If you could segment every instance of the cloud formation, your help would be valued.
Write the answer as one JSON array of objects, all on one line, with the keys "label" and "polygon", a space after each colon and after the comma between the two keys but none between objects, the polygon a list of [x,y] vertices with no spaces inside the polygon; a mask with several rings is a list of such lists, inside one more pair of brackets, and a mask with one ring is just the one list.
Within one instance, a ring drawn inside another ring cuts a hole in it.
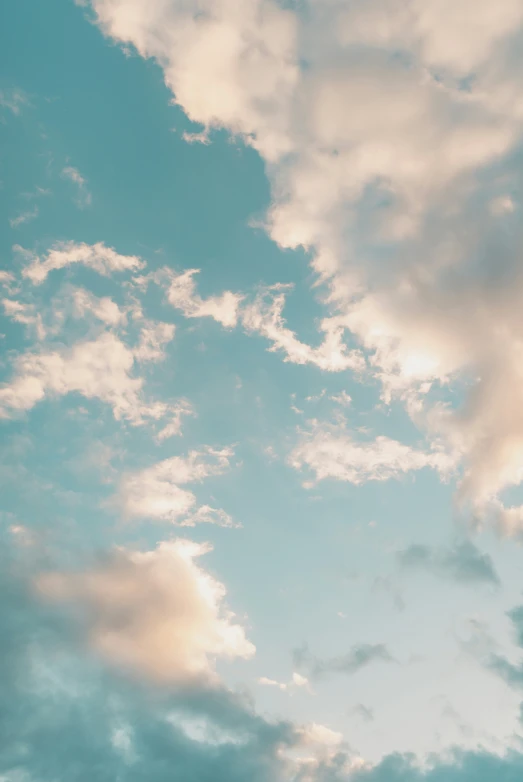
[{"label": "cloud formation", "polygon": [[293,651],[293,662],[296,667],[307,671],[310,677],[314,679],[322,677],[328,674],[341,674],[353,675],[363,668],[375,662],[384,662],[389,663],[395,661],[384,644],[360,644],[352,647],[348,653],[340,656],[325,659],[314,656],[305,645]]},{"label": "cloud formation", "polygon": [[[302,726],[283,721],[271,722],[255,712],[246,699],[208,681],[208,647],[246,652],[239,630],[237,647],[220,623],[223,593],[212,591],[218,584],[196,565],[189,554],[160,549],[139,555],[121,550],[90,570],[51,575],[38,601],[27,591],[23,566],[5,566],[1,573],[3,603],[0,618],[3,652],[0,663],[0,706],[10,738],[0,744],[0,773],[52,782],[65,774],[83,782],[90,780],[133,782],[140,780],[182,782],[246,782],[372,782],[489,782],[493,779],[512,782],[523,774],[523,755],[514,749],[500,756],[483,750],[447,752],[445,757],[432,756],[420,767],[411,756],[387,755],[376,765],[367,764],[349,752],[336,731],[319,724]],[[96,652],[123,671],[119,655],[124,654],[132,672],[147,676],[149,656],[159,653],[166,662],[166,676],[190,673],[192,685],[183,687],[168,678],[154,697],[110,670],[103,671],[68,644],[69,624],[58,618],[53,602],[64,600],[84,606],[82,625],[89,630],[90,644],[102,643]],[[185,639],[172,658],[163,652],[164,644],[187,617],[177,610],[181,602],[196,609],[207,630],[213,626],[217,635],[204,633],[203,642]],[[159,651],[147,633],[145,649],[134,643],[140,630],[149,630],[140,608],[147,600],[153,600],[153,615],[161,627],[169,616]],[[193,641],[205,671],[194,676],[194,663],[183,656]],[[146,572],[146,592],[138,589],[132,575]],[[221,616],[226,626],[235,627],[232,616]],[[98,634],[109,630],[109,637],[101,641]],[[107,645],[111,634],[115,643]]]},{"label": "cloud formation", "polygon": [[285,303],[285,289],[290,286],[277,285],[259,294],[252,303],[245,307],[242,313],[242,321],[246,330],[251,333],[258,333],[273,343],[270,352],[279,352],[284,354],[284,361],[297,364],[312,364],[325,371],[338,372],[350,369],[360,371],[364,369],[365,362],[359,350],[349,350],[343,340],[344,328],[343,321],[337,318],[325,318],[320,325],[320,330],[324,336],[323,342],[317,347],[313,347],[300,341],[294,332],[287,327],[282,314]]},{"label": "cloud formation", "polygon": [[78,169],[70,165],[63,168],[61,173],[62,177],[69,180],[75,185],[77,190],[76,203],[79,208],[84,208],[91,205],[92,200],[92,196],[87,186],[87,182],[84,176],[80,173]]},{"label": "cloud formation", "polygon": [[42,575],[37,580],[38,591],[45,599],[76,604],[86,617],[86,631],[90,646],[114,665],[156,680],[164,680],[182,684],[196,680],[217,681],[213,661],[219,657],[229,658],[253,656],[255,648],[246,638],[243,628],[233,621],[233,615],[222,607],[226,588],[196,564],[196,559],[212,549],[209,545],[180,539],[162,543],[153,551],[143,552],[117,551],[105,562],[89,571],[78,573],[53,572]]},{"label": "cloud formation", "polygon": [[412,545],[397,554],[397,562],[403,570],[427,570],[441,577],[459,583],[473,585],[483,583],[498,586],[500,582],[491,557],[486,554],[482,554],[476,546],[470,541],[464,541],[447,548],[435,548],[424,545]]},{"label": "cloud formation", "polygon": [[315,474],[315,482],[329,478],[349,482],[357,485],[371,480],[380,481],[397,478],[406,473],[428,467],[444,472],[448,471],[452,464],[446,454],[440,451],[423,452],[386,437],[381,436],[371,440],[355,439],[343,424],[334,425],[327,422],[321,423],[313,419],[309,424],[309,428],[300,432],[300,440],[289,456],[288,461],[293,468],[300,470],[306,468]]},{"label": "cloud formation", "polygon": [[22,271],[23,276],[27,278],[35,285],[41,285],[52,271],[64,268],[77,263],[87,266],[103,276],[108,276],[113,272],[136,271],[145,267],[144,262],[136,256],[127,256],[119,254],[113,249],[101,242],[91,245],[71,241],[56,243],[43,258],[37,256],[21,247],[17,246],[13,248],[29,261]]},{"label": "cloud formation", "polygon": [[150,467],[124,475],[120,483],[117,501],[126,517],[149,518],[168,521],[179,526],[191,527],[198,523],[210,523],[226,527],[238,526],[225,511],[205,505],[197,507],[196,495],[184,486],[188,484],[199,483],[208,477],[221,474],[230,468],[230,459],[233,454],[231,449],[216,450],[208,447],[200,451],[192,451],[185,457],[178,456],[169,458],[157,463]]},{"label": "cloud formation", "polygon": [[[522,140],[523,118],[518,75],[523,62],[518,41],[523,22],[521,4],[514,0],[446,3],[436,0],[414,0],[401,4],[387,0],[351,3],[310,1],[304,10],[260,0],[241,7],[224,0],[190,3],[136,0],[92,0],[91,6],[103,33],[160,62],[168,86],[188,117],[207,128],[223,127],[259,152],[266,165],[274,196],[265,222],[270,235],[281,247],[307,249],[314,270],[327,289],[325,298],[335,318],[367,352],[374,376],[382,383],[384,399],[401,398],[418,426],[463,459],[464,473],[459,500],[477,518],[489,518],[509,535],[523,527],[522,507],[504,508],[497,497],[505,487],[520,483],[522,473],[521,324],[519,304],[523,287],[519,258],[521,239],[517,178],[511,157]],[[275,305],[256,320],[285,349],[278,325],[279,308]],[[449,407],[444,390],[451,383],[463,392],[456,408]],[[290,340],[291,351],[303,351]]]},{"label": "cloud formation", "polygon": [[135,425],[142,425],[147,422],[157,421],[169,416],[178,417],[188,406],[157,401],[147,402],[142,393],[143,379],[133,375],[134,356],[132,351],[112,332],[105,332],[95,339],[77,342],[70,348],[58,347],[49,351],[27,352],[17,357],[14,363],[14,378],[0,389],[0,417],[7,418],[31,409],[46,398],[56,398],[72,393],[78,393],[88,399],[95,399],[111,406],[115,420],[126,420]]}]

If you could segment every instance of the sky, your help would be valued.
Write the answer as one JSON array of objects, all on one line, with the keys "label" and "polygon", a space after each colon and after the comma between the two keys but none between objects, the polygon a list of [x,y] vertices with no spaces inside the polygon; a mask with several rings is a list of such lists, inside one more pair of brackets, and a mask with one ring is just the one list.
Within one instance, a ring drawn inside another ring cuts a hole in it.
[{"label": "sky", "polygon": [[85,0],[10,0],[0,8],[0,650],[0,782],[483,782],[523,778],[523,321],[522,204],[523,170],[523,2],[517,0]]}]

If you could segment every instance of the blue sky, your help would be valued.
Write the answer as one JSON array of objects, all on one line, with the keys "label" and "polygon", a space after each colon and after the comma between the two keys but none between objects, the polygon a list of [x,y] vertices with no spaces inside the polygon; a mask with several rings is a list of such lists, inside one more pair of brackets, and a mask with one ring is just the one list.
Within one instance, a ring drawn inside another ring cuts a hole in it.
[{"label": "blue sky", "polygon": [[0,151],[1,364],[0,445],[3,659],[1,780],[241,780],[313,782],[516,779],[521,775],[521,553],[523,452],[520,222],[522,114],[520,92],[522,8],[516,0],[469,2],[329,2],[117,0],[18,2],[1,10]]}]

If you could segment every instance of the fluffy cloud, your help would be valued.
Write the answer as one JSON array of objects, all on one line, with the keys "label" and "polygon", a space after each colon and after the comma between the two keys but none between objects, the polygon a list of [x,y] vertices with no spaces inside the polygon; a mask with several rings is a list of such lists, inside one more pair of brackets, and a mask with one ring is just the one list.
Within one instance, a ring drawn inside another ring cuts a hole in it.
[{"label": "fluffy cloud", "polygon": [[72,298],[75,315],[79,317],[85,317],[88,313],[93,315],[99,320],[109,326],[116,326],[125,322],[126,317],[115,302],[109,297],[98,297],[83,288],[75,288],[72,292]]},{"label": "fluffy cloud", "polygon": [[88,620],[87,633],[91,647],[115,665],[153,679],[170,681],[182,684],[196,680],[216,681],[213,662],[217,658],[251,657],[255,648],[246,638],[243,628],[233,621],[233,615],[224,609],[223,602],[226,592],[224,586],[196,564],[196,558],[208,552],[211,546],[184,540],[176,540],[168,543],[161,543],[154,551],[140,552],[118,551],[106,562],[85,573],[50,573],[40,576],[37,583],[40,594],[50,600],[77,603]]},{"label": "fluffy cloud", "polygon": [[448,470],[452,463],[448,456],[441,451],[425,452],[416,450],[395,440],[381,436],[373,440],[355,439],[346,429],[344,425],[333,425],[312,420],[309,429],[301,432],[301,440],[288,457],[289,465],[298,470],[306,468],[314,472],[316,481],[332,478],[357,484],[372,480],[386,480],[399,477],[403,474],[429,467],[443,472]]},{"label": "fluffy cloud", "polygon": [[61,242],[54,245],[43,258],[38,257],[18,246],[13,248],[30,261],[23,269],[23,276],[29,279],[35,285],[41,284],[53,270],[58,270],[77,263],[83,264],[104,276],[109,276],[112,272],[135,271],[143,268],[145,264],[142,260],[135,256],[120,255],[113,249],[100,242],[93,245],[71,242]]},{"label": "fluffy cloud", "polygon": [[412,545],[397,554],[397,559],[401,568],[405,570],[425,570],[433,572],[437,575],[459,583],[474,585],[482,583],[493,585],[499,585],[499,579],[490,556],[486,554],[482,554],[474,544],[468,541],[464,541],[448,548],[433,548],[423,545]]},{"label": "fluffy cloud", "polygon": [[210,447],[202,451],[191,451],[186,458],[180,456],[168,458],[150,467],[124,476],[121,482],[118,497],[118,502],[127,517],[150,518],[169,521],[180,526],[193,526],[198,523],[211,523],[227,527],[236,526],[230,517],[223,510],[204,505],[197,507],[196,495],[184,486],[193,483],[199,483],[209,476],[218,475],[230,468],[231,449],[214,450]]},{"label": "fluffy cloud", "polygon": [[211,296],[206,299],[202,299],[197,292],[194,277],[200,270],[191,269],[177,275],[167,270],[163,272],[167,279],[167,297],[170,304],[181,311],[186,318],[211,317],[228,329],[236,325],[238,317],[238,308],[243,296],[227,291],[219,296]]},{"label": "fluffy cloud", "polygon": [[[147,675],[147,661],[157,654],[166,662],[168,676],[188,665],[193,672],[193,659],[186,661],[177,644],[172,659],[162,652],[171,637],[169,629],[154,650],[148,621],[180,627],[189,618],[177,609],[182,599],[187,607],[199,607],[197,614],[209,631],[205,616],[217,632],[193,641],[212,671],[212,652],[207,647],[246,652],[241,627],[234,641],[222,627],[239,627],[223,608],[223,595],[214,579],[195,565],[190,555],[167,549],[137,555],[121,550],[92,570],[65,575],[62,571],[43,580],[39,602],[26,589],[23,563],[2,562],[0,628],[4,641],[0,669],[0,705],[10,739],[0,745],[0,774],[49,782],[67,775],[84,782],[94,778],[102,780],[170,782],[246,782],[380,782],[489,782],[493,779],[512,782],[523,775],[523,756],[515,750],[499,756],[483,750],[448,752],[443,759],[433,755],[420,767],[411,756],[389,755],[373,767],[352,756],[338,733],[322,725],[297,726],[287,722],[270,722],[255,712],[245,699],[198,674],[183,689],[170,679],[162,679],[157,697],[86,660],[83,652],[67,643],[68,624],[58,620],[52,600],[72,602],[83,609],[77,618],[88,630],[90,643],[123,673],[124,669],[118,655],[123,653],[130,668]],[[140,627],[147,632],[144,650],[133,644]],[[142,606],[152,599],[152,611],[143,621]],[[95,640],[107,630],[114,641],[107,649],[108,639]],[[187,652],[189,642],[184,633],[181,646]],[[140,571],[140,589],[132,579]],[[141,587],[144,572],[146,589]],[[182,666],[174,669],[174,659]]]},{"label": "fluffy cloud", "polygon": [[143,379],[132,375],[134,360],[133,351],[112,333],[102,333],[97,339],[78,342],[70,348],[59,348],[46,352],[27,352],[15,360],[13,380],[0,389],[0,417],[10,417],[20,412],[29,410],[44,399],[62,396],[71,393],[78,393],[88,399],[96,399],[109,405],[116,419],[126,419],[136,426],[173,415],[175,419],[188,407],[162,402],[149,402],[144,399],[142,391]]},{"label": "fluffy cloud", "polygon": [[[478,516],[490,516],[504,531],[517,532],[523,525],[523,509],[503,507],[496,498],[505,487],[519,483],[523,474],[520,359],[522,332],[519,304],[523,287],[519,259],[518,182],[510,156],[522,139],[523,113],[518,77],[523,64],[519,43],[523,14],[519,0],[504,0],[494,5],[488,0],[413,0],[400,4],[391,0],[347,3],[312,0],[300,11],[266,0],[239,6],[225,0],[181,3],[176,0],[92,0],[91,5],[102,31],[119,41],[133,44],[142,56],[156,58],[163,68],[166,82],[189,117],[207,127],[222,126],[256,149],[266,163],[274,194],[266,228],[282,247],[303,247],[311,253],[313,268],[328,287],[327,300],[333,311],[335,354],[339,357],[339,327],[348,328],[370,354],[370,366],[383,384],[384,398],[402,397],[417,424],[437,438],[445,437],[463,460],[465,474],[459,499]],[[312,355],[278,327],[278,304],[252,316],[278,348],[305,361]],[[443,409],[428,393],[457,380],[463,405],[460,410]],[[314,356],[325,369],[333,366],[322,351]]]}]

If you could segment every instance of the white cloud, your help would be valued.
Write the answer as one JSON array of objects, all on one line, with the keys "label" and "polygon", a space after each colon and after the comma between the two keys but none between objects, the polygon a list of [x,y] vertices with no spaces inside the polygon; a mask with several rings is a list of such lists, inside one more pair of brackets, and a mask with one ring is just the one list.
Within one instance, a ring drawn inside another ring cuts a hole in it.
[{"label": "white cloud", "polygon": [[[510,155],[522,142],[523,108],[520,85],[523,9],[520,0],[433,0],[344,2],[311,0],[305,14],[266,0],[244,4],[218,0],[180,3],[157,0],[91,0],[104,33],[161,63],[167,84],[190,119],[207,128],[224,127],[257,150],[266,162],[274,196],[266,224],[273,239],[284,248],[305,248],[311,255],[313,269],[329,288],[328,304],[334,315],[322,324],[327,344],[315,349],[302,345],[281,322],[281,299],[247,310],[246,326],[265,335],[289,360],[316,364],[325,369],[361,367],[346,358],[340,336],[348,328],[370,354],[370,366],[384,387],[384,399],[402,398],[417,425],[462,454],[464,477],[460,499],[480,514],[495,506],[499,493],[523,478],[523,430],[521,386],[521,231],[513,219],[507,231],[519,186]],[[457,382],[458,391],[475,386],[459,411],[443,410],[427,393]]]},{"label": "white cloud", "polygon": [[79,317],[85,317],[87,313],[92,313],[96,318],[109,326],[116,326],[125,322],[126,317],[115,302],[109,297],[98,297],[83,288],[75,288],[71,292],[75,315]]},{"label": "white cloud", "polygon": [[209,476],[218,475],[229,469],[232,453],[230,449],[216,450],[208,447],[201,451],[191,451],[187,457],[171,457],[142,470],[125,475],[122,479],[117,500],[126,517],[150,518],[167,521],[182,526],[193,526],[198,523],[210,523],[228,527],[236,526],[225,512],[206,505],[198,507],[196,497],[192,491],[184,487],[188,484],[199,483]]},{"label": "white cloud", "polygon": [[29,279],[33,284],[38,285],[43,282],[51,271],[64,268],[75,263],[80,263],[92,269],[103,276],[109,276],[112,272],[135,271],[143,268],[145,264],[141,259],[135,256],[120,255],[113,249],[100,242],[93,245],[71,242],[59,242],[54,245],[43,259],[25,250],[18,245],[13,248],[31,261],[23,270],[23,276]]},{"label": "white cloud", "polygon": [[225,587],[194,561],[212,549],[210,545],[180,539],[162,543],[153,551],[137,552],[119,549],[106,561],[85,572],[58,572],[41,575],[37,581],[38,590],[44,599],[76,604],[87,621],[88,639],[92,648],[115,666],[160,682],[165,681],[183,684],[219,682],[214,667],[216,658],[250,658],[256,650],[246,637],[244,630],[224,605]]},{"label": "white cloud", "polygon": [[320,330],[324,335],[324,341],[316,348],[300,341],[296,336],[285,324],[282,314],[285,303],[285,286],[277,285],[258,295],[253,303],[245,307],[242,313],[242,322],[248,332],[257,332],[273,343],[269,351],[280,351],[285,354],[284,361],[299,364],[312,364],[326,371],[362,370],[366,366],[361,352],[356,350],[348,350],[343,340],[344,326],[338,318],[325,318],[320,325]]},{"label": "white cloud", "polygon": [[186,318],[212,317],[226,328],[235,328],[238,318],[238,311],[240,303],[243,297],[239,294],[227,291],[218,296],[211,296],[204,300],[197,292],[194,277],[200,271],[196,269],[190,269],[178,274],[168,269],[163,269],[150,276],[156,283],[167,288],[167,299],[172,306],[181,311]]},{"label": "white cloud", "polygon": [[138,425],[172,416],[176,418],[184,411],[184,407],[162,402],[149,402],[143,398],[143,379],[132,374],[134,359],[133,352],[113,333],[102,333],[97,339],[78,342],[70,348],[59,348],[46,352],[28,352],[16,358],[14,378],[0,389],[0,417],[10,417],[19,412],[29,410],[45,398],[59,397],[71,393],[77,393],[89,399],[97,399],[111,406],[116,420],[126,419],[134,425]]},{"label": "white cloud", "polygon": [[373,440],[356,440],[344,426],[311,421],[309,430],[301,432],[301,440],[289,455],[289,464],[297,470],[305,468],[314,472],[316,482],[330,478],[357,484],[372,480],[381,481],[399,477],[403,474],[429,467],[446,473],[452,465],[450,458],[442,452],[425,452],[414,449],[395,440],[381,436]]},{"label": "white cloud", "polygon": [[303,688],[310,691],[310,684],[308,679],[298,673],[294,672],[293,673],[290,681],[286,683],[280,682],[276,680],[265,677],[261,677],[258,679],[258,683],[263,686],[273,687],[283,691],[287,691],[291,692],[296,689]]},{"label": "white cloud", "polygon": [[340,393],[330,396],[330,400],[339,405],[343,407],[349,407],[352,403],[352,399],[349,394],[343,390]]},{"label": "white cloud", "polygon": [[169,343],[174,337],[176,327],[172,324],[161,322],[146,321],[141,329],[139,342],[133,351],[135,357],[137,361],[142,362],[152,361],[154,362],[162,360],[165,356],[165,345]]},{"label": "white cloud", "polygon": [[5,315],[15,322],[33,327],[38,340],[45,339],[45,328],[40,314],[35,312],[34,305],[24,303],[17,300],[3,298],[2,303]]},{"label": "white cloud", "polygon": [[77,187],[77,195],[75,200],[80,209],[91,205],[92,200],[92,196],[87,187],[87,181],[75,167],[71,166],[65,166],[61,173],[62,177],[72,182]]},{"label": "white cloud", "polygon": [[181,434],[182,420],[184,416],[191,416],[195,415],[193,407],[187,400],[181,400],[170,405],[166,416],[171,420],[156,434],[156,441],[161,442],[173,436],[177,436]]}]

